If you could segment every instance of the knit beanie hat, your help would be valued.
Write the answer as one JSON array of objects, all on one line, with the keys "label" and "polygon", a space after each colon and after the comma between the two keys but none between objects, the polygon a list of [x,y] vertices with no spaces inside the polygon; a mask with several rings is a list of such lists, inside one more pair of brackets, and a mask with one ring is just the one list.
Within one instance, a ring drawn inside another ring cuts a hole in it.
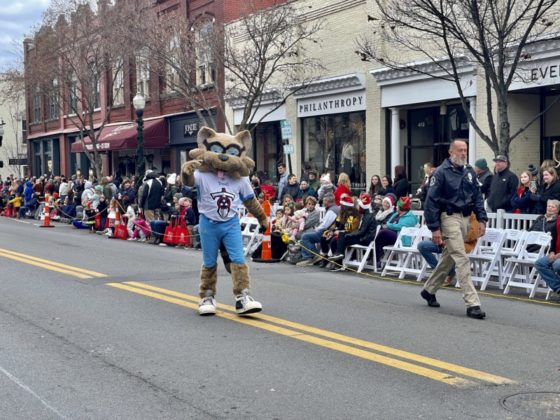
[{"label": "knit beanie hat", "polygon": [[482,159],[484,158],[476,160],[474,166],[482,170],[487,170],[488,168],[486,159]]},{"label": "knit beanie hat", "polygon": [[538,168],[533,164],[529,164],[527,168],[527,171],[533,176],[537,176],[539,172],[539,168]]},{"label": "knit beanie hat", "polygon": [[409,197],[407,196],[403,196],[405,197],[402,197],[398,200],[397,205],[400,210],[410,210],[411,206],[411,201]]}]

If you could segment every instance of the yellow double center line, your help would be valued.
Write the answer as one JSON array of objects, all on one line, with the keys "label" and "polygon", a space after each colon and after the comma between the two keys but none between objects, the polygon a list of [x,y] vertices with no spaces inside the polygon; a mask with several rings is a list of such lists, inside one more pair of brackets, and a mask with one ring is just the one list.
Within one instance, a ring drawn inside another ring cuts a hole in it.
[{"label": "yellow double center line", "polygon": [[[409,352],[313,327],[262,314],[254,315],[248,318],[240,317],[235,314],[235,309],[231,306],[220,304],[217,316],[232,321],[271,332],[375,362],[457,387],[468,387],[476,385],[471,379],[496,385],[511,384],[515,382],[507,378],[502,377]],[[109,286],[196,310],[198,309],[198,297],[137,282],[127,282],[125,283],[108,283]]]},{"label": "yellow double center line", "polygon": [[73,276],[81,279],[100,278],[106,277],[106,275],[101,273],[72,266],[24,254],[1,248],[0,249],[0,257],[2,257],[16,261],[28,264],[41,268]]}]

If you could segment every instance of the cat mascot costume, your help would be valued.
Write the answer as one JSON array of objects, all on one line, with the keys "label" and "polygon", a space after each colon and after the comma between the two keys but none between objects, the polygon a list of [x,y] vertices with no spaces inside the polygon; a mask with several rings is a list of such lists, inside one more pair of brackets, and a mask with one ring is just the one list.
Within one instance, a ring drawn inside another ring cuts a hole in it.
[{"label": "cat mascot costume", "polygon": [[251,146],[251,134],[247,131],[242,131],[233,136],[215,131],[207,127],[202,127],[198,133],[197,139],[198,147],[188,153],[191,160],[184,163],[181,169],[183,184],[192,187],[197,186],[198,208],[200,214],[199,231],[203,256],[203,264],[201,269],[199,295],[199,315],[215,315],[216,309],[217,257],[223,243],[231,261],[229,266],[233,283],[233,291],[236,302],[236,311],[240,316],[261,311],[263,305],[253,299],[250,293],[250,282],[249,269],[245,262],[238,210],[241,202],[258,221],[262,228],[267,228],[268,219],[256,198],[248,177],[251,170],[256,164],[246,156]]}]

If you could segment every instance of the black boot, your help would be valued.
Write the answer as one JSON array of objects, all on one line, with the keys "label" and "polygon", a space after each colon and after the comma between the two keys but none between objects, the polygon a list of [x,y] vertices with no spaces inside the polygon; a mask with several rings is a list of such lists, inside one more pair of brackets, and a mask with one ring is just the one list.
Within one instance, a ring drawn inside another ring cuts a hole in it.
[{"label": "black boot", "polygon": [[466,313],[467,316],[476,319],[484,319],[486,315],[481,309],[480,306],[471,306],[473,307],[468,307]]},{"label": "black boot", "polygon": [[421,297],[425,299],[426,300],[429,307],[433,307],[435,308],[440,307],[440,305],[437,301],[435,294],[431,294],[424,289],[421,292]]}]

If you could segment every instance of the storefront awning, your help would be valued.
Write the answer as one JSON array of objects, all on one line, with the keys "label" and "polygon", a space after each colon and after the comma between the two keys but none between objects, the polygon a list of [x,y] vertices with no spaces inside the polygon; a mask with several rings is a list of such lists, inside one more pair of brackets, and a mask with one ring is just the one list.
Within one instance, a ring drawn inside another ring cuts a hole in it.
[{"label": "storefront awning", "polygon": [[[137,123],[127,123],[114,126],[104,127],[97,141],[97,151],[135,150],[137,146]],[[143,130],[144,146],[145,149],[162,149],[168,144],[168,133],[166,120],[160,117],[160,119],[145,121]],[[84,144],[78,139],[71,147],[71,153],[77,153],[84,152]],[[84,143],[88,151],[94,150],[89,137],[84,137]]]}]

